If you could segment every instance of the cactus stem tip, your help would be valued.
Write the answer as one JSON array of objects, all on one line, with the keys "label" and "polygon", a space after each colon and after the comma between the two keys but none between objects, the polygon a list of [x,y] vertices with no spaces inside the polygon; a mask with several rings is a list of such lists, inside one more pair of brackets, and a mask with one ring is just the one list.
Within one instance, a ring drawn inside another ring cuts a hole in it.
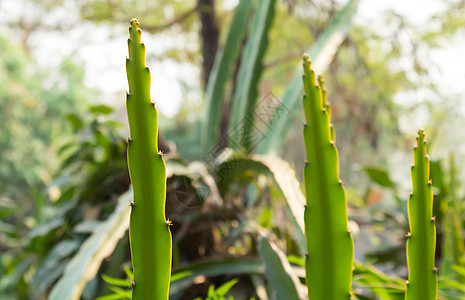
[{"label": "cactus stem tip", "polygon": [[137,29],[138,29],[140,25],[137,19],[133,18],[132,20],[131,18],[130,24],[132,28]]}]

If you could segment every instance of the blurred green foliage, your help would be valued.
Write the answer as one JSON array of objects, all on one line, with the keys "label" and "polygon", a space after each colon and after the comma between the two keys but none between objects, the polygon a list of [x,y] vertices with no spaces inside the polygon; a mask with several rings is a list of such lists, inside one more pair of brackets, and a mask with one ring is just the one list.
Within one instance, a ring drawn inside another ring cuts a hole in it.
[{"label": "blurred green foliage", "polygon": [[[22,1],[33,4],[39,13],[19,21],[5,21],[25,42],[22,48],[4,36],[0,41],[0,299],[44,299],[83,247],[103,222],[120,211],[115,210],[129,186],[126,162],[125,127],[120,125],[112,108],[94,103],[99,94],[83,85],[84,70],[71,59],[65,59],[58,70],[39,67],[25,51],[30,47],[28,37],[42,31],[66,30],[80,24],[42,22],[62,7],[63,1]],[[435,69],[422,54],[442,45],[464,27],[463,1],[443,1],[448,8],[432,17],[431,25],[419,28],[411,24],[407,18],[389,10],[383,17],[393,27],[385,33],[358,24],[354,26],[336,54],[325,75],[341,161],[341,176],[347,185],[350,223],[354,234],[356,260],[353,286],[354,296],[360,299],[403,299],[406,274],[404,234],[408,231],[405,184],[399,175],[399,166],[390,165],[393,159],[410,156],[410,134],[404,132],[401,120],[419,110],[429,118],[431,149],[441,149],[450,129],[459,127],[461,115],[458,104],[440,93],[441,82],[432,82],[430,74]],[[266,299],[273,294],[259,250],[259,230],[265,231],[276,243],[278,250],[285,253],[293,272],[303,282],[301,233],[289,200],[298,198],[299,188],[289,184],[297,182],[302,173],[304,152],[301,122],[293,122],[283,136],[283,147],[277,151],[288,162],[268,157],[244,157],[242,152],[228,157],[203,152],[199,140],[204,109],[202,101],[191,101],[191,92],[199,92],[198,88],[184,84],[183,96],[185,100],[175,118],[160,117],[163,141],[167,154],[168,174],[167,215],[173,222],[174,237],[172,299],[191,299],[211,296],[221,288],[222,297]],[[200,65],[198,1],[86,1],[75,2],[81,21],[90,22],[97,28],[101,25],[125,25],[134,16],[139,17],[145,31],[162,36],[168,34],[179,38],[184,42],[170,45],[149,56],[149,62],[166,59]],[[274,22],[269,34],[270,43],[262,59],[263,73],[258,86],[258,100],[270,93],[282,95],[300,60],[301,54],[319,38],[341,6],[332,2],[298,0],[277,2]],[[463,299],[465,294],[463,286],[464,263],[461,259],[465,224],[463,185],[460,171],[451,171],[461,162],[444,162],[440,156],[432,155],[431,173],[438,230],[437,262],[442,266],[439,270],[440,299]],[[114,294],[116,283],[107,278],[118,278],[122,289],[129,290],[129,247],[127,237],[123,237],[114,248],[110,258],[103,261],[94,278],[87,283],[81,298],[88,299]],[[217,0],[216,17],[220,27],[220,45],[223,45],[233,12]],[[394,100],[399,93],[416,93],[425,89],[433,92],[423,101],[404,104]],[[221,286],[235,279],[237,283],[225,295]],[[232,95],[235,84],[232,80],[226,87],[227,95]],[[231,72],[236,74],[241,58],[234,62]],[[454,138],[451,149],[457,145],[459,133]],[[97,248],[106,246],[103,239]]]},{"label": "blurred green foliage", "polygon": [[78,112],[82,110],[90,95],[89,90],[83,86],[84,70],[76,65],[69,59],[65,59],[56,71],[42,70],[22,51],[21,47],[14,45],[4,37],[0,37],[0,113],[1,125],[0,150],[2,154],[2,163],[0,167],[0,189],[2,196],[23,200],[27,197],[31,197],[32,193],[39,190],[51,177],[57,166],[56,149],[52,142],[59,137],[70,133],[64,115],[69,112]]}]

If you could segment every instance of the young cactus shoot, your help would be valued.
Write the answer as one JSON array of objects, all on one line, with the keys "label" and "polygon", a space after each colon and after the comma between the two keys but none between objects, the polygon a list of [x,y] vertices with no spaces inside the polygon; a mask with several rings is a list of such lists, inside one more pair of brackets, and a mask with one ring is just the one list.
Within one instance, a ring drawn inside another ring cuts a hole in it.
[{"label": "young cactus shoot", "polygon": [[309,300],[346,300],[350,298],[353,261],[353,241],[348,228],[347,204],[345,190],[339,177],[339,167],[338,154],[335,144],[335,134],[330,122],[330,107],[326,100],[323,80],[319,78],[319,87],[315,81],[315,75],[311,68],[308,56],[304,55],[303,62],[304,74],[303,79],[305,94],[303,100],[303,105],[306,118],[306,124],[304,128],[304,139],[307,157],[307,162],[304,169],[305,188],[306,192],[305,227],[308,255],[306,261],[306,274]]},{"label": "young cactus shoot", "polygon": [[129,57],[126,61],[126,66],[129,89],[126,103],[131,137],[128,140],[128,166],[133,189],[133,201],[130,207],[131,211],[129,232],[134,275],[134,286],[132,283],[132,300],[138,300],[155,299],[159,300],[168,299],[171,269],[172,241],[170,229],[165,217],[166,169],[162,155],[158,149],[158,116],[155,104],[150,101],[150,71],[145,65],[145,46],[141,42],[141,32],[137,19],[132,19],[129,29],[130,37],[128,41]]},{"label": "young cactus shoot", "polygon": [[432,214],[433,208],[433,202],[432,183],[430,179],[430,160],[426,150],[425,130],[420,129],[416,138],[417,144],[413,151],[414,157],[414,164],[411,169],[411,173],[413,190],[408,201],[408,211],[410,231],[407,235],[407,260],[409,273],[407,286],[406,297],[407,300],[436,300],[438,287],[437,270],[435,263],[436,231],[435,224],[435,218]]}]

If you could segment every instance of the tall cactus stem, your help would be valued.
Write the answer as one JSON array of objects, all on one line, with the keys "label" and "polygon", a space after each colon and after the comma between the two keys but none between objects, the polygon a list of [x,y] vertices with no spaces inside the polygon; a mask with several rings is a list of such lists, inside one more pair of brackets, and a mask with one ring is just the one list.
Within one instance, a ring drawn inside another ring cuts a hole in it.
[{"label": "tall cactus stem", "polygon": [[432,183],[430,179],[430,159],[426,152],[427,148],[424,129],[420,129],[416,140],[417,144],[413,151],[414,157],[414,164],[411,168],[411,173],[413,189],[408,200],[408,213],[410,229],[409,236],[407,243],[407,260],[409,273],[408,278],[408,282],[405,299],[410,300],[436,300],[438,287],[437,270],[435,263],[436,231],[435,220],[433,214],[433,202]]},{"label": "tall cactus stem", "polygon": [[348,226],[347,203],[345,191],[343,184],[339,177],[339,169],[338,152],[334,142],[335,134],[330,122],[330,107],[327,101],[323,78],[318,79],[319,87],[316,83],[308,56],[304,54],[303,63],[304,74],[303,79],[305,94],[303,101],[303,105],[307,123],[304,127],[304,139],[306,150],[307,162],[304,169],[306,196],[305,217],[305,229],[307,241],[306,275],[309,299],[314,300],[324,299],[331,300],[348,299],[351,294],[351,288],[353,261],[353,241]]},{"label": "tall cactus stem", "polygon": [[129,30],[130,38],[128,39],[129,57],[126,61],[126,68],[129,87],[126,104],[130,130],[130,135],[127,154],[129,171],[133,189],[133,200],[131,205],[131,210],[129,232],[134,275],[134,285],[132,289],[132,300],[138,300],[155,299],[159,300],[168,299],[171,269],[172,243],[171,233],[165,216],[166,180],[166,169],[163,157],[159,153],[157,141],[158,137],[158,113],[150,99],[150,72],[145,63],[145,46],[141,42],[141,31],[137,20],[132,18]]}]

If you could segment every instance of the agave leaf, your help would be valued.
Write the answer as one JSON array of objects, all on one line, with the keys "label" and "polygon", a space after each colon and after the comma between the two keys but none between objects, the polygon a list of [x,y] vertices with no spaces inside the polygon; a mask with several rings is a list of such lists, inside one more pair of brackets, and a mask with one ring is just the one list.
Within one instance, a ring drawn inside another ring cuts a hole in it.
[{"label": "agave leaf", "polygon": [[209,77],[208,84],[206,90],[206,105],[204,122],[202,125],[202,143],[205,151],[209,151],[213,147],[215,142],[219,140],[219,132],[220,112],[225,99],[225,86],[231,74],[231,67],[236,60],[239,53],[240,45],[245,36],[247,27],[246,24],[252,8],[253,1],[245,0],[241,0],[235,10],[229,29],[223,49],[216,56],[215,62],[211,73]]},{"label": "agave leaf", "polygon": [[33,288],[34,293],[37,297],[43,293],[52,282],[59,278],[69,261],[70,260],[65,258],[78,248],[81,244],[76,240],[64,240],[59,243],[53,247],[39,266],[36,272],[33,280],[31,284]]},{"label": "agave leaf", "polygon": [[253,111],[258,95],[258,83],[263,70],[263,59],[267,50],[268,40],[268,34],[274,18],[275,0],[260,0],[252,22],[250,33],[244,48],[238,73],[238,79],[232,102],[231,118],[229,123],[230,139],[234,145],[233,147],[242,148],[248,152],[251,152],[253,146],[251,142],[250,129],[254,122]]},{"label": "agave leaf", "polygon": [[301,289],[299,280],[293,272],[289,263],[286,258],[285,254],[272,242],[269,241],[265,236],[261,235],[260,238],[260,246],[259,251],[265,266],[265,273],[274,292],[274,296],[273,299],[283,299],[296,300],[303,299],[304,296]]},{"label": "agave leaf", "polygon": [[222,197],[228,192],[229,186],[237,176],[241,176],[245,171],[250,170],[258,174],[263,174],[273,178],[278,185],[285,198],[286,203],[293,218],[291,219],[295,226],[295,238],[303,254],[306,250],[306,242],[304,234],[303,209],[305,202],[305,198],[302,192],[294,170],[288,163],[277,156],[272,154],[266,155],[253,155],[249,157],[234,157],[223,162],[218,168],[218,176],[221,180],[217,183]]},{"label": "agave leaf", "polygon": [[302,251],[305,252],[306,246],[306,242],[304,234],[304,215],[303,208],[305,204],[305,197],[302,191],[294,170],[287,162],[275,155],[270,154],[268,155],[256,155],[252,156],[255,160],[260,162],[266,166],[273,175],[274,179],[278,185],[284,196],[292,217],[293,217],[293,222],[296,226],[296,235],[295,237]]},{"label": "agave leaf", "polygon": [[53,288],[49,296],[48,300],[58,300],[79,299],[82,292],[87,282],[96,276],[98,270],[103,260],[112,253],[117,243],[125,233],[128,227],[129,217],[129,208],[128,204],[132,197],[132,191],[128,191],[119,198],[117,207],[107,220],[103,222],[96,228],[94,232],[82,245],[78,253],[74,256],[66,267],[63,275]]}]

